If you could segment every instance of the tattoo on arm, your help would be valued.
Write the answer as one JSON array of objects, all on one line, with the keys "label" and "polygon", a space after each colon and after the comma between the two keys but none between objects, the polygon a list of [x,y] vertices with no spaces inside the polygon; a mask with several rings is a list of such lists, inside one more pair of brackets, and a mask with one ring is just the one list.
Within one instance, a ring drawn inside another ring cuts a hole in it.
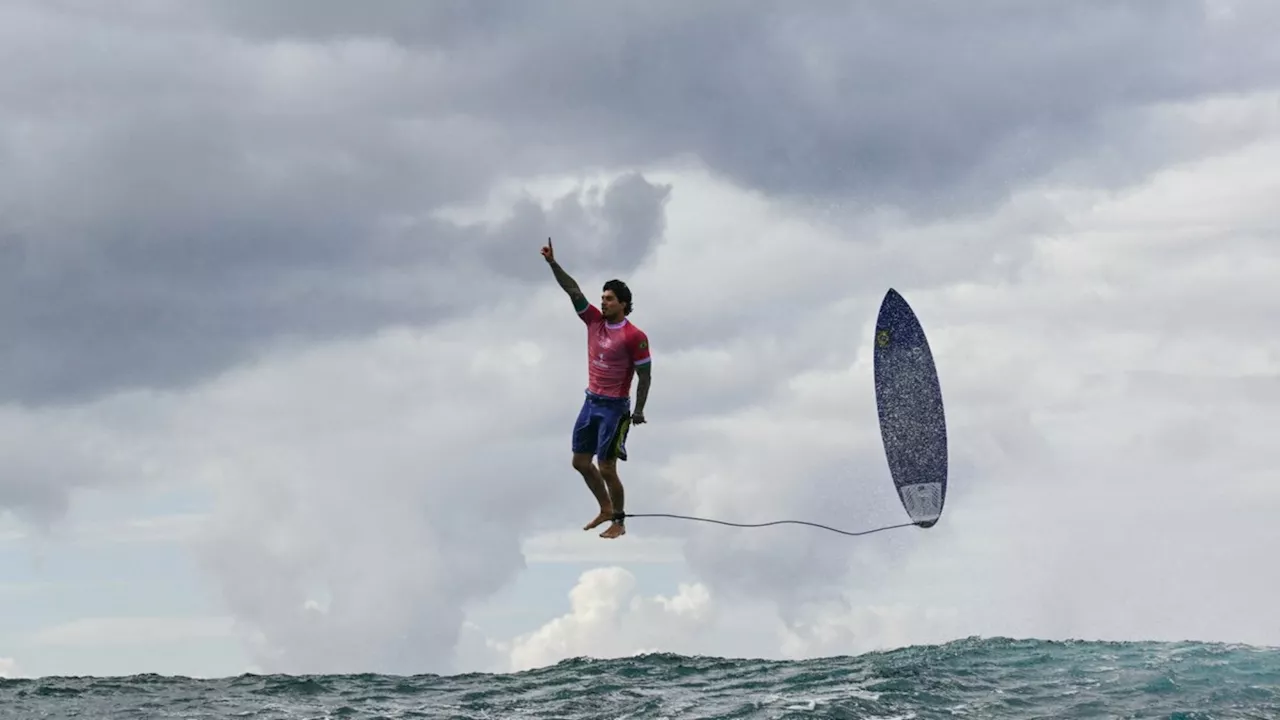
[{"label": "tattoo on arm", "polygon": [[581,307],[586,305],[586,299],[580,288],[574,279],[566,273],[562,267],[555,261],[550,261],[550,265],[554,275],[559,284],[574,302],[575,307]]},{"label": "tattoo on arm", "polygon": [[642,413],[648,396],[651,380],[651,365],[647,363],[637,367],[636,371],[638,379],[637,396],[634,412],[638,412]]}]

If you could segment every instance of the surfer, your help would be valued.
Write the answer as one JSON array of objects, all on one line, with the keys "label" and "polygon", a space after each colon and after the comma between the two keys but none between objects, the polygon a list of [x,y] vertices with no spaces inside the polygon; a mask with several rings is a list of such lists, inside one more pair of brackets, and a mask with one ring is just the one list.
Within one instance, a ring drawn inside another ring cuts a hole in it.
[{"label": "surfer", "polygon": [[[604,283],[599,308],[589,303],[576,282],[556,262],[551,241],[550,237],[541,252],[559,284],[572,300],[574,309],[587,327],[588,381],[583,404],[572,431],[572,466],[580,473],[599,504],[599,514],[582,529],[590,530],[609,520],[611,525],[599,535],[604,538],[616,538],[624,534],[624,491],[617,472],[617,462],[627,460],[625,441],[630,424],[645,423],[644,410],[650,386],[651,356],[646,334],[627,319],[633,309],[631,291],[622,280],[612,279]],[[631,409],[630,395],[632,379],[639,376],[635,406]]]}]

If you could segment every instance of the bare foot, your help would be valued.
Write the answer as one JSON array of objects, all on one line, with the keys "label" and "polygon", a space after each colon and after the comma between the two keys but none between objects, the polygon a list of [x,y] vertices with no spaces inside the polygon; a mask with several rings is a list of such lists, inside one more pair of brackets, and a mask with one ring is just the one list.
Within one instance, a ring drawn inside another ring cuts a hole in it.
[{"label": "bare foot", "polygon": [[625,526],[623,523],[615,521],[610,527],[600,534],[601,538],[611,539],[619,537],[626,533]]},{"label": "bare foot", "polygon": [[592,529],[613,517],[613,510],[606,510],[602,509],[598,515],[590,522],[583,527],[584,531]]}]

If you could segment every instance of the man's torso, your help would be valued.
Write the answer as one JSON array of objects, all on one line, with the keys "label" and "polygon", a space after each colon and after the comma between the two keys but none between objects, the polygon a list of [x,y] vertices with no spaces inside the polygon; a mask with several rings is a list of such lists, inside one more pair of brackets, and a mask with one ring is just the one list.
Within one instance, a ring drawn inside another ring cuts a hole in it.
[{"label": "man's torso", "polygon": [[609,397],[629,397],[637,361],[647,361],[647,341],[643,332],[625,318],[616,324],[607,323],[594,306],[589,306],[582,314],[587,327],[588,373],[588,392]]}]

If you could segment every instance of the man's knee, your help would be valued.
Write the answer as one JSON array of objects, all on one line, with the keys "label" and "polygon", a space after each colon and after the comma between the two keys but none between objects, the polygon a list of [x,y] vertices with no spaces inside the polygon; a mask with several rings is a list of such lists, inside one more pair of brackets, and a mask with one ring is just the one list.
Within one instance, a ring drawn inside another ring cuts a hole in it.
[{"label": "man's knee", "polygon": [[572,467],[580,472],[586,472],[591,469],[593,456],[589,453],[574,453],[572,460]]},{"label": "man's knee", "polygon": [[599,469],[603,477],[617,479],[617,462],[616,458],[601,458],[598,463]]}]

